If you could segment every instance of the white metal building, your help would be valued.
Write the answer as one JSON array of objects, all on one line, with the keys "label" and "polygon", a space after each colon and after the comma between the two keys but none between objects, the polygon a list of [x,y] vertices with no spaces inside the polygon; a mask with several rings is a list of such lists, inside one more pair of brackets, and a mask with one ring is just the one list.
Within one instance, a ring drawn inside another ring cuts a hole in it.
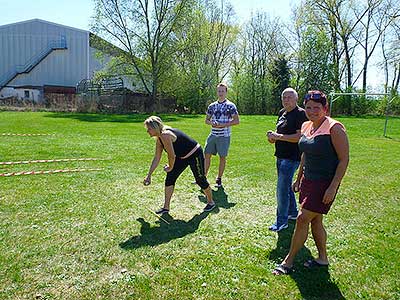
[{"label": "white metal building", "polygon": [[34,100],[39,100],[46,89],[54,89],[59,91],[65,89],[73,90],[82,79],[91,79],[96,71],[102,68],[105,64],[95,57],[96,50],[90,43],[92,33],[87,31],[36,19],[21,22],[0,26],[0,98],[12,96],[28,98]]}]

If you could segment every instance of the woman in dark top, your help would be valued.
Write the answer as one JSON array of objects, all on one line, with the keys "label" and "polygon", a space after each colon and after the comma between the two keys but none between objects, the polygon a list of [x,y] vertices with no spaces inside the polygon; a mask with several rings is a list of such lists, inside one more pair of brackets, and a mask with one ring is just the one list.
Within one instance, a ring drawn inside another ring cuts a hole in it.
[{"label": "woman in dark top", "polygon": [[204,174],[204,155],[201,146],[193,139],[178,129],[171,128],[163,124],[162,120],[156,116],[151,116],[143,122],[150,136],[156,138],[156,147],[155,154],[148,173],[143,183],[148,186],[151,182],[151,175],[157,167],[160,161],[163,149],[168,154],[168,164],[164,166],[164,170],[167,174],[165,182],[165,191],[164,206],[160,209],[155,212],[161,214],[168,213],[170,209],[170,201],[173,193],[176,180],[185,169],[190,166],[196,182],[203,190],[207,198],[207,204],[203,211],[211,211],[216,206],[213,200],[210,186]]},{"label": "woman in dark top", "polygon": [[328,108],[325,94],[319,91],[309,91],[306,95],[304,101],[306,115],[310,121],[303,123],[299,144],[299,148],[302,153],[297,179],[293,184],[293,190],[300,193],[299,200],[301,207],[297,220],[289,252],[284,261],[273,270],[274,275],[289,274],[292,270],[295,255],[303,246],[307,238],[310,224],[313,237],[318,250],[318,258],[304,262],[304,266],[309,268],[329,265],[326,249],[327,234],[323,225],[323,214],[327,214],[331,206],[348,165],[349,159],[349,144],[345,128],[341,123],[327,116]]}]

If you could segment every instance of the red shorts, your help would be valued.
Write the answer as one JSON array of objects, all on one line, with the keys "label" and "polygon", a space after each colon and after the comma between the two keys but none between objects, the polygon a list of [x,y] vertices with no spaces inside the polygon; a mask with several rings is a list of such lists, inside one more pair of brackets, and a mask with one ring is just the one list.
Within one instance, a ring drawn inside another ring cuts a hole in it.
[{"label": "red shorts", "polygon": [[327,214],[329,211],[333,201],[328,204],[324,204],[322,201],[325,193],[331,182],[331,180],[311,180],[303,178],[301,182],[300,189],[299,202],[302,208],[318,213],[323,214]]}]

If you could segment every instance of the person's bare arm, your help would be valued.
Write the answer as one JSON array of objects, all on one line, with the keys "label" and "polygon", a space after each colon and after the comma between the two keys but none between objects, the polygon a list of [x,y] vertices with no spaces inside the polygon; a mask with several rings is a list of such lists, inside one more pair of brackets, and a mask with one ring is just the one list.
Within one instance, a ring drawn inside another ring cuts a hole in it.
[{"label": "person's bare arm", "polygon": [[176,156],[174,150],[172,142],[173,137],[171,134],[167,133],[163,133],[160,137],[163,143],[168,156],[168,165],[164,166],[164,171],[168,173],[169,172],[173,169],[175,161]]},{"label": "person's bare arm", "polygon": [[219,123],[213,124],[212,123],[213,127],[220,128],[228,127],[232,126],[237,125],[240,123],[239,115],[237,114],[236,114],[232,116],[232,121],[226,122],[228,123]]},{"label": "person's bare arm", "polygon": [[324,194],[323,203],[327,204],[333,201],[337,190],[344,175],[347,169],[349,161],[349,144],[347,135],[345,129],[339,124],[335,124],[331,129],[331,138],[333,146],[337,154],[339,162],[333,179],[330,185]]},{"label": "person's bare arm", "polygon": [[272,139],[276,141],[278,140],[280,141],[284,141],[292,143],[298,143],[299,140],[301,136],[301,130],[297,130],[295,134],[280,134],[275,132],[271,132],[270,137]]},{"label": "person's bare arm", "polygon": [[144,185],[149,185],[151,182],[151,176],[152,174],[159,164],[161,157],[163,148],[159,140],[157,139],[156,143],[156,147],[154,156],[150,167],[148,173],[143,182]]},{"label": "person's bare arm", "polygon": [[296,180],[292,185],[292,188],[294,192],[298,192],[300,188],[301,181],[303,177],[304,159],[304,152],[301,156],[300,164],[299,165],[298,172]]},{"label": "person's bare arm", "polygon": [[205,120],[205,124],[209,125],[213,125],[213,122],[212,124],[211,118],[212,116],[207,114]]}]

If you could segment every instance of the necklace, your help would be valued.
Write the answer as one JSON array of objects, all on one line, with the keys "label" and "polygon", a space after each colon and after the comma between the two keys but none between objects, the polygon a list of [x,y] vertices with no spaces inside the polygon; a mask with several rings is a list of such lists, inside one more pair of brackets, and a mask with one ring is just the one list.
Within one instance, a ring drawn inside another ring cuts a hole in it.
[{"label": "necklace", "polygon": [[312,128],[310,129],[310,133],[311,135],[315,133],[321,126],[325,121],[326,119],[325,117],[324,119],[316,128]]}]

